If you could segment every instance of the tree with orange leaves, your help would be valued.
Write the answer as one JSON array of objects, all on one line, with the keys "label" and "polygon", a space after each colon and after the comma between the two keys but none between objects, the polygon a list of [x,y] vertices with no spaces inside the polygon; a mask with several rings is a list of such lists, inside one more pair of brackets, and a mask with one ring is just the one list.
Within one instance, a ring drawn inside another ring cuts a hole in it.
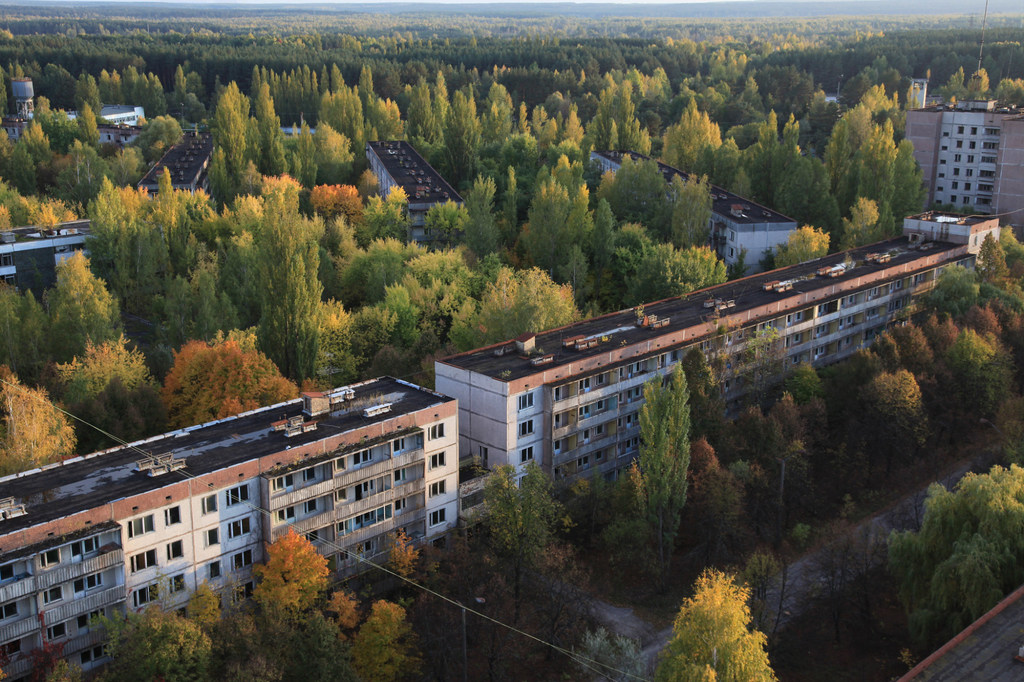
[{"label": "tree with orange leaves", "polygon": [[391,548],[389,553],[388,566],[391,570],[403,577],[407,578],[414,572],[420,553],[406,533],[403,528],[399,528],[390,536]]},{"label": "tree with orange leaves", "polygon": [[316,212],[323,216],[325,220],[330,220],[342,214],[350,225],[355,225],[362,221],[363,211],[363,204],[357,188],[351,185],[318,185],[312,189],[310,196],[310,202]]},{"label": "tree with orange leaves", "polygon": [[192,340],[175,353],[174,363],[165,380],[161,393],[172,426],[181,427],[221,418],[296,397],[298,393],[296,385],[282,377],[274,363],[256,349],[253,342],[240,343],[232,338],[209,343]]},{"label": "tree with orange leaves", "polygon": [[319,554],[309,541],[289,528],[288,533],[266,547],[268,556],[265,564],[256,566],[255,573],[259,581],[252,598],[266,611],[279,609],[289,616],[295,616],[311,608],[327,586],[328,567],[326,558]]}]

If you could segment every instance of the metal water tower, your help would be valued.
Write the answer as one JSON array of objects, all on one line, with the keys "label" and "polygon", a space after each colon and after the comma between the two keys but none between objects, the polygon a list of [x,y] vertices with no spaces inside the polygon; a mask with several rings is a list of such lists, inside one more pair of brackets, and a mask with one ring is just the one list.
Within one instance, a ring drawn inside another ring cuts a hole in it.
[{"label": "metal water tower", "polygon": [[14,78],[12,81],[12,90],[15,101],[15,106],[16,116],[23,119],[27,119],[32,117],[34,108],[34,92],[32,78]]}]

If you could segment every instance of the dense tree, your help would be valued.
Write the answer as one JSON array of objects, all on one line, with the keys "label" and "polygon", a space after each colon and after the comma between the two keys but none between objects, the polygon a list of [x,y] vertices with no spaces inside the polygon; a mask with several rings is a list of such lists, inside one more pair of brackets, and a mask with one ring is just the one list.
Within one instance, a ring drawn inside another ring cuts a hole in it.
[{"label": "dense tree", "polygon": [[930,486],[921,531],[894,532],[889,539],[890,569],[898,582],[901,597],[910,617],[910,631],[916,639],[925,644],[946,640],[980,617],[1023,581],[1024,547],[1020,534],[1011,530],[1021,524],[1024,498],[1024,470],[1014,465],[1007,469],[996,466],[987,474],[968,473],[951,492],[938,484]]},{"label": "dense tree", "polygon": [[163,679],[169,682],[189,682],[205,679],[209,669],[212,646],[209,636],[195,623],[172,612],[168,613],[158,608],[150,608],[140,615],[130,614],[124,619],[104,619],[109,640],[108,649],[111,661],[103,674],[109,679],[119,681]]},{"label": "dense tree", "polygon": [[697,170],[697,160],[708,147],[713,153],[722,143],[720,131],[718,125],[711,121],[707,113],[698,111],[696,101],[691,98],[678,123],[668,128],[665,133],[662,155],[662,161],[683,171],[691,172]]},{"label": "dense tree", "polygon": [[253,599],[265,610],[281,609],[287,617],[295,618],[312,607],[326,589],[328,572],[327,561],[306,538],[295,533],[294,529],[289,528],[287,533],[267,546],[267,561],[255,567],[254,572],[259,582],[253,593]]},{"label": "dense tree", "polygon": [[74,430],[67,416],[51,402],[45,389],[24,386],[6,367],[0,366],[0,414],[4,415],[0,429],[0,472],[6,475],[61,461],[73,454],[76,443]]},{"label": "dense tree", "polygon": [[639,415],[641,444],[639,459],[630,470],[630,476],[637,495],[637,505],[654,546],[659,578],[664,583],[667,578],[688,486],[687,475],[690,459],[690,429],[689,394],[682,366],[677,364],[667,385],[663,386],[653,381],[644,385],[644,403]]},{"label": "dense tree", "polygon": [[162,394],[171,425],[177,427],[202,423],[295,397],[298,393],[295,385],[282,377],[272,362],[255,348],[251,340],[243,346],[236,340],[228,339],[210,344],[199,341],[189,342],[174,354],[174,364],[165,379]]},{"label": "dense tree", "polygon": [[528,572],[536,568],[555,531],[555,523],[560,513],[561,506],[553,497],[551,478],[534,462],[530,462],[522,469],[523,475],[519,476],[515,468],[510,465],[498,467],[487,481],[484,492],[484,496],[488,511],[488,526],[495,551],[506,563],[513,589],[514,610],[513,623],[519,619],[523,582]]},{"label": "dense tree", "polygon": [[419,669],[420,661],[415,649],[415,636],[406,618],[405,609],[396,604],[380,600],[373,604],[369,615],[359,630],[354,640],[352,650],[353,664],[356,671],[363,679],[371,679],[383,682],[393,682],[414,675]]},{"label": "dense tree", "polygon": [[806,225],[791,232],[786,243],[778,247],[775,257],[775,267],[785,267],[822,257],[828,253],[829,239],[828,235],[814,227]]},{"label": "dense tree", "polygon": [[88,341],[83,356],[74,358],[68,363],[56,366],[58,373],[64,385],[63,399],[70,404],[78,403],[94,399],[116,378],[124,388],[130,391],[148,383],[152,380],[143,355],[139,350],[128,348],[126,339],[123,335],[116,339],[96,344]]},{"label": "dense tree", "polygon": [[116,338],[122,333],[117,303],[107,290],[104,282],[89,271],[89,261],[78,251],[74,256],[57,266],[57,281],[55,286],[46,293],[45,300],[50,319],[52,358],[67,360],[84,352],[88,343],[99,344]]},{"label": "dense tree", "polygon": [[319,251],[317,243],[323,225],[303,220],[298,213],[298,186],[288,178],[276,185],[270,185],[264,196],[265,207],[264,220],[257,242],[257,270],[261,281],[260,317],[258,336],[260,348],[277,364],[283,374],[295,380],[302,380],[313,375],[317,352],[319,327],[318,314],[322,287],[316,275],[319,265]]},{"label": "dense tree", "polygon": [[749,589],[738,585],[733,577],[713,569],[708,569],[697,579],[693,597],[685,599],[675,620],[672,636],[662,654],[655,678],[660,681],[693,680],[753,681],[768,682],[776,679],[768,658],[765,635],[757,630],[749,631],[751,616],[748,605]]}]

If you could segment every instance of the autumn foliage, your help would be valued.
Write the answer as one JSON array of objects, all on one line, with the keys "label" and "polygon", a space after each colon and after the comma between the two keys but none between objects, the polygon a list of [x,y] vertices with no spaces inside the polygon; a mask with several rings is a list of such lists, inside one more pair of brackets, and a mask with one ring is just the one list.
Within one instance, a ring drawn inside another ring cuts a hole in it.
[{"label": "autumn foliage", "polygon": [[267,547],[268,558],[266,563],[255,568],[259,583],[253,595],[254,600],[265,610],[279,609],[290,615],[296,615],[310,609],[327,586],[328,567],[327,561],[306,538],[295,533],[290,527],[288,533]]},{"label": "autumn foliage", "polygon": [[315,211],[327,220],[343,215],[348,223],[353,225],[361,222],[363,213],[363,205],[357,188],[351,185],[318,185],[312,189],[310,196],[310,202]]},{"label": "autumn foliage", "polygon": [[296,397],[299,389],[294,384],[281,376],[276,366],[264,355],[253,348],[243,348],[236,340],[226,340],[212,345],[202,341],[191,341],[175,353],[175,361],[165,380],[162,395],[171,425],[178,427],[206,422]]}]

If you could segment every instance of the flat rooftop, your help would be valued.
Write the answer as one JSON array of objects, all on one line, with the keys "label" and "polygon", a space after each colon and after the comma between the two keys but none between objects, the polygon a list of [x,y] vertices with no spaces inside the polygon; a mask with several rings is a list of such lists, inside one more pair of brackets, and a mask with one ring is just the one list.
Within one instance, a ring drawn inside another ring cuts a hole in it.
[{"label": "flat rooftop", "polygon": [[212,133],[187,131],[183,135],[182,141],[171,147],[147,173],[137,185],[155,190],[159,185],[159,180],[165,168],[169,169],[173,186],[183,185],[198,186],[206,170],[206,166],[213,152]]},{"label": "flat rooftop", "polygon": [[[776,223],[797,223],[794,219],[715,185],[709,185],[712,197],[712,209],[713,213],[729,217],[733,221],[740,224]],[[595,154],[620,164],[626,156],[634,161],[643,160],[652,160],[651,157],[631,151],[594,151]],[[691,174],[656,160],[658,167],[667,183],[671,182],[674,176],[678,176],[685,181],[691,179]]]},{"label": "flat rooftop", "polygon": [[986,614],[908,672],[899,682],[914,680],[921,682],[958,682],[962,680],[983,680],[987,682],[1018,681],[1024,678],[1024,662],[1015,659],[1024,640],[1024,587],[1020,587]]},{"label": "flat rooftop", "polygon": [[954,213],[939,211],[925,211],[925,212],[909,216],[905,220],[919,220],[943,224],[941,223],[973,226],[978,224],[991,222],[995,217],[988,215],[981,216],[975,215],[965,215]]},{"label": "flat rooftop", "polygon": [[[454,400],[420,387],[387,376],[351,386],[355,399],[336,404],[333,412],[312,418],[318,422],[317,429],[289,437],[272,429],[272,423],[302,414],[303,402],[301,398],[220,420],[179,430],[127,445],[72,459],[57,465],[0,479],[0,498],[10,497],[26,506],[27,514],[0,521],[0,536],[87,510],[127,497],[159,489],[165,486],[299,446],[321,440]],[[169,455],[185,460],[185,469],[151,477],[147,473],[135,471],[135,463],[144,457],[143,452],[152,455]],[[391,410],[374,416],[364,416],[363,408],[384,403],[391,403]]]},{"label": "flat rooftop", "polygon": [[367,143],[368,150],[372,150],[380,160],[385,169],[395,182],[399,186],[406,192],[410,204],[419,203],[443,203],[449,200],[462,204],[462,198],[439,173],[428,164],[407,141],[372,141]]},{"label": "flat rooftop", "polygon": [[[657,330],[636,326],[634,309],[629,308],[536,334],[536,353],[553,354],[553,361],[536,367],[518,354],[508,341],[444,358],[440,362],[486,375],[504,381],[511,381],[606,352],[611,348],[649,341],[653,338],[709,322],[715,317],[714,307],[706,308],[704,303],[718,299],[735,303],[721,315],[731,315],[778,301],[783,294],[765,290],[764,282],[781,281],[792,285],[786,297],[816,290],[915,261],[920,258],[964,248],[960,245],[943,242],[927,242],[925,250],[914,248],[906,237],[900,237],[768,272],[760,273],[681,296],[645,304],[645,314],[669,319],[669,323]],[[563,340],[579,336],[598,339],[599,343],[588,349],[578,350],[564,347]],[[884,264],[867,260],[868,254],[888,254],[890,260]],[[816,273],[823,268],[837,268],[833,277],[822,277]],[[496,351],[511,346],[511,352],[496,356]],[[849,257],[853,267],[842,267]],[[873,283],[852,291],[872,288]]]},{"label": "flat rooftop", "polygon": [[91,220],[85,219],[58,223],[53,229],[43,229],[38,226],[21,226],[0,234],[0,247],[11,243],[6,235],[13,235],[15,244],[32,242],[41,244],[53,239],[79,235],[89,236],[90,232]]}]

